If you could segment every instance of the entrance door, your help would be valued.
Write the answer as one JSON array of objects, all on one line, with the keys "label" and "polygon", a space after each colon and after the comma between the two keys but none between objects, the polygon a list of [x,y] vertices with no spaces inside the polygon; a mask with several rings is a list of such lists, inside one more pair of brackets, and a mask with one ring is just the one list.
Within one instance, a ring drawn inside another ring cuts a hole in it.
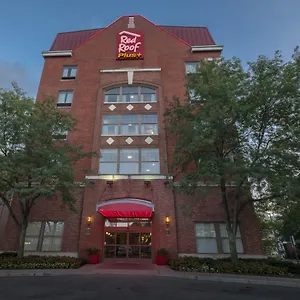
[{"label": "entrance door", "polygon": [[105,258],[113,258],[127,260],[136,260],[151,259],[151,232],[122,231],[113,231],[106,229],[105,236],[105,243],[104,247],[105,251]]}]

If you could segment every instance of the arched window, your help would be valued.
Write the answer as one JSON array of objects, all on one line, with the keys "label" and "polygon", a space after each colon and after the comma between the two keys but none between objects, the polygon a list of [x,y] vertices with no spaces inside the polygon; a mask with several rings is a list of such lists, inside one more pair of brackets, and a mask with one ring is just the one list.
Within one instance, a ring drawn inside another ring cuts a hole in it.
[{"label": "arched window", "polygon": [[109,89],[105,91],[105,97],[104,102],[107,103],[121,103],[144,102],[142,103],[149,102],[157,102],[156,91],[154,88],[143,86],[122,86],[115,88]]}]

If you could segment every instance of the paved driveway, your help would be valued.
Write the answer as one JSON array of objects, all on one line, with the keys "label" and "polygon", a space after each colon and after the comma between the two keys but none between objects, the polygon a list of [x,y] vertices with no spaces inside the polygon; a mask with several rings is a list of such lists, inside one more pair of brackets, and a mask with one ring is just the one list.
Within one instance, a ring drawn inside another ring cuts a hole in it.
[{"label": "paved driveway", "polygon": [[48,299],[61,300],[59,299],[72,300],[78,299],[87,300],[101,299],[118,300],[124,299],[137,300],[159,299],[163,300],[170,299],[175,300],[204,299],[229,299],[233,300],[238,299],[251,299],[255,300],[264,299],[299,299],[300,289],[253,285],[205,282],[190,280],[149,276],[121,275],[77,275],[75,276],[27,277],[0,278],[0,299],[7,300]]}]

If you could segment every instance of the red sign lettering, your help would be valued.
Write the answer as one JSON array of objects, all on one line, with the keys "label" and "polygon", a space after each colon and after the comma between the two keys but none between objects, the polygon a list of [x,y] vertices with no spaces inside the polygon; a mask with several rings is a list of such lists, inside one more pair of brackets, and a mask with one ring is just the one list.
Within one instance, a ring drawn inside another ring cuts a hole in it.
[{"label": "red sign lettering", "polygon": [[117,39],[117,60],[127,60],[134,59],[132,60],[143,59],[144,57],[144,37],[142,33],[132,32],[127,31],[123,31],[118,34]]}]

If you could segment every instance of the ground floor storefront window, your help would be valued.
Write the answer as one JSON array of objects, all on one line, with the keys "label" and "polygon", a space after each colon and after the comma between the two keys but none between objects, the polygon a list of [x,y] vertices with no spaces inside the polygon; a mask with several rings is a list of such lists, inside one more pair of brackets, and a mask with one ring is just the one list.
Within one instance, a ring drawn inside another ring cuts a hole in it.
[{"label": "ground floor storefront window", "polygon": [[64,222],[56,221],[44,221],[42,222],[30,222],[27,228],[25,241],[24,248],[25,251],[33,251],[60,252],[61,250],[63,230],[64,230]]},{"label": "ground floor storefront window", "polygon": [[[199,223],[195,223],[195,227],[196,243],[197,253],[202,254],[214,254],[223,253],[225,254],[230,253],[229,240],[227,232],[225,223]],[[244,253],[243,246],[240,231],[238,226],[236,237],[237,251],[239,253]]]}]

